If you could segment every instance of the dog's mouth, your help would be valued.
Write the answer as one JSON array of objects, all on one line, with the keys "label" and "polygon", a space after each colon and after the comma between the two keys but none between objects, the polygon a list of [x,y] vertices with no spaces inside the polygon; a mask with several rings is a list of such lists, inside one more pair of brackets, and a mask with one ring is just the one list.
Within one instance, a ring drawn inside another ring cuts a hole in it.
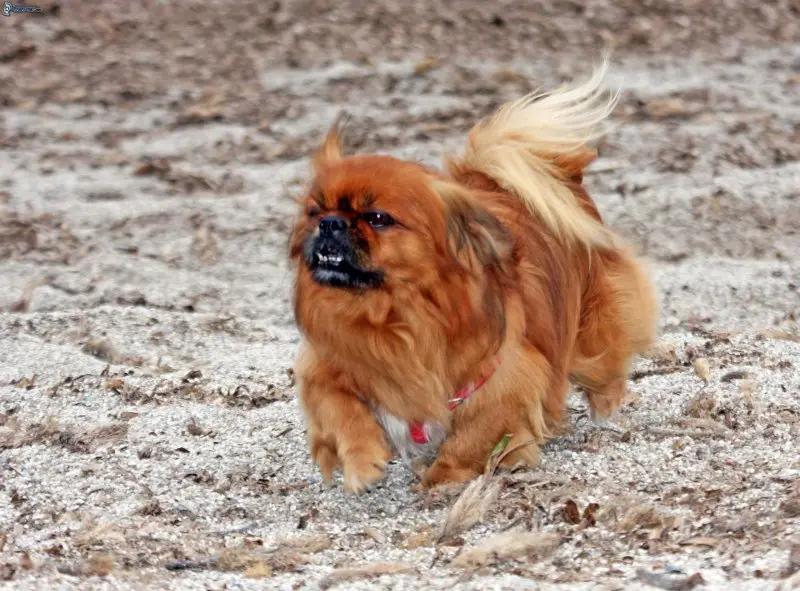
[{"label": "dog's mouth", "polygon": [[316,255],[316,259],[319,267],[330,268],[337,268],[345,262],[344,254],[336,253],[324,254],[319,251]]},{"label": "dog's mouth", "polygon": [[329,240],[318,240],[310,250],[306,257],[306,263],[312,274],[312,279],[318,284],[332,287],[358,289],[375,288],[383,282],[383,273],[379,271],[365,268],[359,263],[352,248],[348,248]]}]

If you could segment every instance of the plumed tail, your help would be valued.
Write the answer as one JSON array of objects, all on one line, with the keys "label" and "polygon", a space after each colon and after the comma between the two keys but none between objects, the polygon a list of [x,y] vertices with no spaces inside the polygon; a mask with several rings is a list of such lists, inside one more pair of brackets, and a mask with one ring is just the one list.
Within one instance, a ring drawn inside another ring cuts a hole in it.
[{"label": "plumed tail", "polygon": [[458,180],[473,172],[479,172],[487,176],[504,189],[513,193],[558,236],[570,242],[579,242],[594,248],[611,248],[615,242],[614,236],[587,208],[573,189],[582,182],[583,169],[595,158],[596,152],[587,146],[602,135],[601,126],[616,106],[618,94],[604,91],[601,86],[608,65],[605,60],[588,81],[580,85],[566,86],[549,93],[535,92],[501,107],[492,117],[477,124],[470,133],[465,153],[460,157],[448,159],[448,171]]}]

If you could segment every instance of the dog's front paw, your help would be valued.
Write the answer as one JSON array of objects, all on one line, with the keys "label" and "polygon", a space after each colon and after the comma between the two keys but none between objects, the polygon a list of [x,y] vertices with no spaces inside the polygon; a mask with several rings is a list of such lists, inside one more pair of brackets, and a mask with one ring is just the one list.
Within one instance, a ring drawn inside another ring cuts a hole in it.
[{"label": "dog's front paw", "polygon": [[426,489],[445,484],[462,483],[467,482],[477,477],[479,473],[475,470],[467,467],[457,467],[445,462],[437,461],[430,467],[424,475],[420,484],[422,488]]},{"label": "dog's front paw", "polygon": [[333,473],[339,464],[338,456],[336,446],[332,438],[325,438],[321,437],[316,434],[312,434],[310,440],[310,449],[312,457],[318,466],[325,482],[327,486],[331,486],[333,481]]},{"label": "dog's front paw", "polygon": [[381,440],[373,440],[355,445],[342,450],[340,454],[340,459],[344,474],[344,487],[347,492],[358,494],[362,493],[366,488],[380,479],[385,475],[387,462],[391,459],[391,453]]},{"label": "dog's front paw", "polygon": [[385,443],[381,431],[376,432],[353,443],[340,439],[337,445],[336,438],[332,436],[324,437],[316,433],[311,436],[311,453],[321,472],[326,484],[330,486],[333,481],[333,474],[336,468],[340,468],[344,474],[344,487],[348,492],[359,494],[385,474],[386,465],[393,455]]}]

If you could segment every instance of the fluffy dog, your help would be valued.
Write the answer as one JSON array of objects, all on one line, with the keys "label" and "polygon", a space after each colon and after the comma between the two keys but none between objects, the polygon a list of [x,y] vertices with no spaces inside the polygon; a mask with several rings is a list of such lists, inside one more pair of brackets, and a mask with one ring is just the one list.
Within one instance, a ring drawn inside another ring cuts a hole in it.
[{"label": "fluffy dog", "polygon": [[539,445],[560,431],[570,380],[585,393],[594,418],[606,417],[623,402],[631,357],[648,347],[655,337],[658,308],[648,273],[627,246],[606,226],[583,185],[583,170],[597,155],[589,146],[615,105],[616,95],[601,91],[605,64],[587,82],[510,102],[471,130],[464,155],[448,158],[444,172],[384,155],[343,155],[341,125],[335,125],[313,157],[313,178],[290,237],[289,252],[296,271],[294,302],[296,320],[305,340],[295,366],[311,452],[328,484],[337,466],[343,471],[346,491],[359,492],[382,476],[393,449],[408,459],[433,458],[422,479],[422,486],[468,481],[479,474],[492,450],[506,434],[513,435],[508,448],[524,442],[503,463],[537,464]]}]

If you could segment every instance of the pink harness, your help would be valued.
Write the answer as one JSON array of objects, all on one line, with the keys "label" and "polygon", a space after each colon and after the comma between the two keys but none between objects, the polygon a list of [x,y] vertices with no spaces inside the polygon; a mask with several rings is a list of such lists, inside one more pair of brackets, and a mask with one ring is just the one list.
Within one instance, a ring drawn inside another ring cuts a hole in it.
[{"label": "pink harness", "polygon": [[[500,361],[498,357],[494,362],[488,373],[484,375],[476,381],[470,383],[456,392],[455,396],[448,401],[448,409],[452,411],[458,406],[465,401],[488,381],[500,365]],[[413,441],[418,444],[425,444],[429,442],[429,439],[425,432],[424,426],[424,422],[416,421],[409,423],[409,432]]]}]

